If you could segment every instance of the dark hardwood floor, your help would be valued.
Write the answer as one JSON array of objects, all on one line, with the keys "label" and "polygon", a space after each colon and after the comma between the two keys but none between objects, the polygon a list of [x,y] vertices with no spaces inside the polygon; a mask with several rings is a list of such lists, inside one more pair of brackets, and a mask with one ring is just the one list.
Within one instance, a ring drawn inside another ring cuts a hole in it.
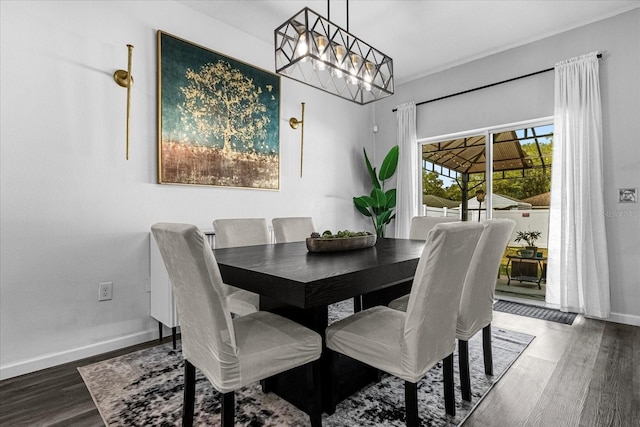
[{"label": "dark hardwood floor", "polygon": [[[155,340],[150,342],[103,354],[6,380],[0,381],[0,426],[101,426],[105,425],[77,369],[76,368],[155,345],[159,342]],[[162,342],[171,342],[170,337]]]},{"label": "dark hardwood floor", "polygon": [[[463,426],[640,426],[640,328],[578,317],[572,326],[495,312],[493,327],[501,327],[536,335],[535,339],[506,374],[487,395],[465,422]],[[103,426],[103,422],[76,368],[81,366],[154,345],[158,342],[154,341],[0,382],[0,426]]]},{"label": "dark hardwood floor", "polygon": [[640,426],[640,327],[600,321],[578,316],[571,326],[502,313],[494,312],[494,327],[502,327],[535,335],[537,337],[465,422],[463,426],[618,426],[625,427]]}]

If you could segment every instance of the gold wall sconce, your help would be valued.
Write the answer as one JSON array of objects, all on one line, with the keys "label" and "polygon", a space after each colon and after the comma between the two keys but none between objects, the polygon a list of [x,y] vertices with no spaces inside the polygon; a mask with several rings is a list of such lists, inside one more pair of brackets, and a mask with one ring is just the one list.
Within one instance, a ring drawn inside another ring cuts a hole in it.
[{"label": "gold wall sconce", "polygon": [[299,120],[294,117],[289,118],[289,123],[292,129],[297,129],[300,124],[301,126],[301,132],[300,155],[300,177],[302,177],[303,165],[303,154],[304,132],[304,120],[305,104],[303,101],[301,104],[302,113],[301,111],[301,119]]},{"label": "gold wall sconce", "polygon": [[132,61],[132,55],[133,45],[127,43],[128,53],[128,65],[127,70],[116,70],[113,75],[114,80],[119,86],[127,88],[127,98],[126,121],[126,160],[129,160],[129,143],[130,125],[129,127],[130,119],[130,109],[131,89],[133,82],[133,78],[131,73]]}]

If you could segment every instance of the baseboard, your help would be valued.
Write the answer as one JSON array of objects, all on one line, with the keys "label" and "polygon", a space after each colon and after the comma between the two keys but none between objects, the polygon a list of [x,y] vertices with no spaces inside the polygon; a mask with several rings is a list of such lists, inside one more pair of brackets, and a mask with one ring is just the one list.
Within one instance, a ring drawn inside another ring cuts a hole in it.
[{"label": "baseboard", "polygon": [[14,377],[74,361],[130,346],[150,341],[158,338],[158,333],[157,329],[151,329],[105,341],[60,352],[48,354],[34,358],[21,361],[0,366],[0,380],[8,379]]},{"label": "baseboard", "polygon": [[635,326],[640,326],[640,316],[635,316],[626,314],[616,313],[611,312],[609,318],[603,320],[618,323]]}]

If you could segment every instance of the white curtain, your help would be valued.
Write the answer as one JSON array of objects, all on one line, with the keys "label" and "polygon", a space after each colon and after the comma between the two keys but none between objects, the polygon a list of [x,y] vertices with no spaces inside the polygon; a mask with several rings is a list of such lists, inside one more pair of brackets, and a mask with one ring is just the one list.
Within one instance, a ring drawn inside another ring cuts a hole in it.
[{"label": "white curtain", "polygon": [[596,52],[555,64],[555,90],[554,139],[551,200],[549,224],[549,240],[547,302],[565,311],[582,312],[591,317],[608,318],[610,311],[609,274],[603,200],[602,125],[598,60]]},{"label": "white curtain", "polygon": [[395,237],[400,238],[408,238],[409,234],[411,218],[419,214],[419,192],[421,188],[420,177],[420,167],[416,134],[416,107],[414,102],[398,105],[396,119],[397,127],[397,143],[399,147],[399,160],[397,172],[397,199]]}]

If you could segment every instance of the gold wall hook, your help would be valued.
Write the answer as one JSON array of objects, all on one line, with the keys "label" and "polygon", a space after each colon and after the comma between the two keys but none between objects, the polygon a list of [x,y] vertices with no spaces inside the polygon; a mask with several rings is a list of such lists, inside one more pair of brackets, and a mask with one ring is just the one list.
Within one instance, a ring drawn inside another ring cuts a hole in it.
[{"label": "gold wall hook", "polygon": [[127,88],[127,100],[126,123],[126,159],[129,160],[129,143],[130,125],[129,127],[130,119],[130,111],[131,89],[133,82],[133,78],[131,73],[132,63],[132,55],[133,45],[127,43],[128,53],[128,65],[127,70],[116,70],[113,75],[114,80],[119,86]]},{"label": "gold wall hook", "polygon": [[294,117],[289,118],[289,123],[292,129],[297,129],[300,124],[301,126],[301,132],[300,155],[300,177],[302,177],[303,165],[303,155],[304,133],[304,122],[305,104],[303,101],[301,104],[302,113],[301,111],[301,119],[299,120]]}]

